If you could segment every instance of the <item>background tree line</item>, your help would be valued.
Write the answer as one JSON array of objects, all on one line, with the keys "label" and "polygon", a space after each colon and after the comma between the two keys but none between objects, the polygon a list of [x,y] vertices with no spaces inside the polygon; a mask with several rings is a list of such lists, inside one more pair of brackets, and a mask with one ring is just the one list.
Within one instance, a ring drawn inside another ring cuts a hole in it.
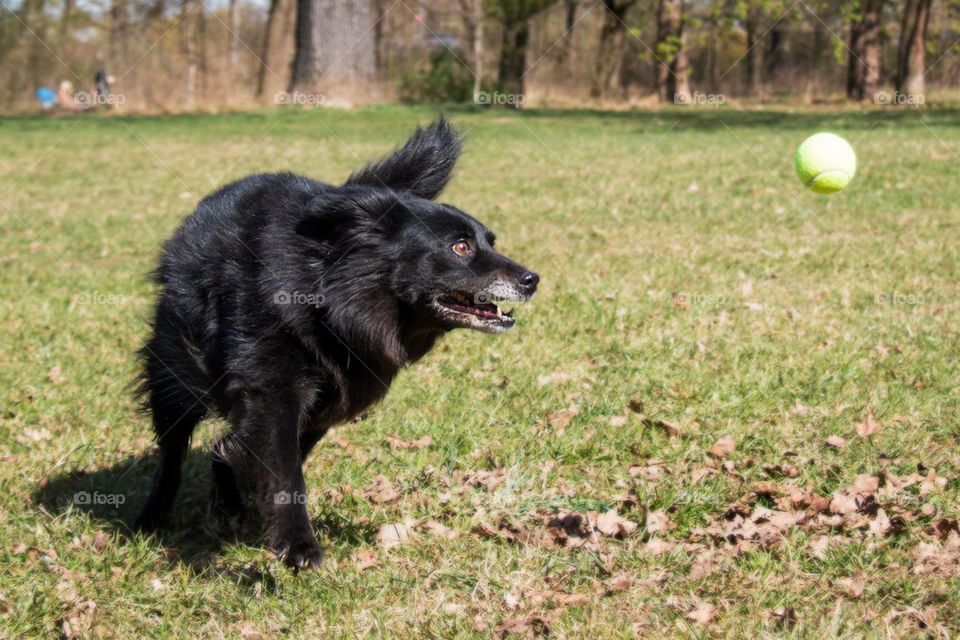
[{"label": "background tree line", "polygon": [[88,90],[96,70],[107,70],[118,78],[114,91],[124,95],[127,105],[174,109],[316,99],[336,103],[389,99],[524,102],[541,99],[554,103],[680,101],[708,95],[790,101],[875,100],[879,92],[917,99],[931,87],[946,91],[957,87],[960,73],[960,0],[549,0],[217,0],[1,0],[0,15],[0,108],[31,107],[35,88],[71,81],[78,90]]}]

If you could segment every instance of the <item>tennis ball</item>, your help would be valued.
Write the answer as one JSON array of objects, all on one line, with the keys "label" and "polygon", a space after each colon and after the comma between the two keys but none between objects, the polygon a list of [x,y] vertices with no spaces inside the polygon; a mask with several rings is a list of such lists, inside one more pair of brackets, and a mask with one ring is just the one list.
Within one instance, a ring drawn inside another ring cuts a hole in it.
[{"label": "tennis ball", "polygon": [[798,148],[795,159],[795,169],[801,181],[815,193],[828,194],[836,192],[847,186],[854,176],[856,168],[856,157],[852,148],[842,137],[829,133],[818,133],[806,139]]}]

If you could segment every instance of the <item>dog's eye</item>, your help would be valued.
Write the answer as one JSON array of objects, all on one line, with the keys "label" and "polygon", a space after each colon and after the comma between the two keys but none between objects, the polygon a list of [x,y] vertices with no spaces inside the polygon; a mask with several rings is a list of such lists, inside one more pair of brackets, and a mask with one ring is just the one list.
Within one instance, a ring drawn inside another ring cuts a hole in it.
[{"label": "dog's eye", "polygon": [[452,248],[454,252],[460,255],[464,255],[470,252],[470,247],[466,241],[461,240],[454,244]]}]

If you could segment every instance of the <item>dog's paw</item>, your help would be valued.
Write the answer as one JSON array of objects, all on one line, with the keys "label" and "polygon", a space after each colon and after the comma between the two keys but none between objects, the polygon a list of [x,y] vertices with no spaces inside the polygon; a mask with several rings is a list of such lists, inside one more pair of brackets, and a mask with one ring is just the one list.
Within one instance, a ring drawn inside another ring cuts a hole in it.
[{"label": "dog's paw", "polygon": [[284,564],[289,567],[296,570],[312,570],[320,568],[324,553],[322,548],[315,539],[310,539],[293,542],[287,545],[281,545],[279,550],[275,547],[274,552],[283,559]]}]

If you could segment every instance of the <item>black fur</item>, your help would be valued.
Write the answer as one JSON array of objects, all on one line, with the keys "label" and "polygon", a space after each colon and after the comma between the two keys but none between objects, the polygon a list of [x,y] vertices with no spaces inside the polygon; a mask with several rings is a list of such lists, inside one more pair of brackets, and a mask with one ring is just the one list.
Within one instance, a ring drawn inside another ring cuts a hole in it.
[{"label": "black fur", "polygon": [[317,567],[322,556],[302,498],[306,493],[301,466],[310,450],[330,426],[351,418],[384,396],[398,369],[423,357],[446,331],[460,326],[495,333],[510,329],[514,319],[498,312],[491,299],[526,300],[535,292],[539,277],[493,250],[493,234],[475,219],[451,206],[432,202],[447,183],[462,147],[456,130],[442,119],[423,129],[418,129],[403,148],[352,175],[341,188],[291,174],[254,175],[229,185],[204,199],[165,245],[156,277],[161,289],[152,335],[140,352],[144,364],[141,391],[152,414],[161,462],[136,526],[146,530],[159,526],[171,509],[180,483],[181,466],[194,428],[213,409],[228,418],[232,429],[213,449],[214,506],[226,517],[243,514],[243,491],[252,490],[260,511],[270,526],[271,548],[293,567]]}]

